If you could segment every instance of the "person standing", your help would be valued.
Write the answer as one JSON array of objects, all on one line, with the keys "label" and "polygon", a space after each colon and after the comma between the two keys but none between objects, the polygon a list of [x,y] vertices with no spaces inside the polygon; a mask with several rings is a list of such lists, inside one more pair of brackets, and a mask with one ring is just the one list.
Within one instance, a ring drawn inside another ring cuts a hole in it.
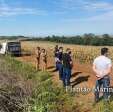
[{"label": "person standing", "polygon": [[42,49],[41,51],[40,58],[41,70],[44,71],[47,69],[47,53],[45,49]]},{"label": "person standing", "polygon": [[55,62],[55,66],[56,70],[54,71],[58,71],[57,61],[58,57],[58,54],[59,50],[58,45],[56,45],[54,51]]},{"label": "person standing", "polygon": [[71,49],[69,48],[67,48],[66,53],[63,54],[63,84],[65,88],[66,86],[66,90],[67,92],[67,87],[70,86],[71,70],[72,71],[73,64],[71,56]]},{"label": "person standing", "polygon": [[36,70],[39,70],[40,61],[40,57],[41,51],[40,47],[37,47],[35,51],[36,59]]},{"label": "person standing", "polygon": [[63,55],[63,47],[59,47],[59,50],[57,56],[56,60],[57,58],[56,63],[57,68],[58,66],[59,75],[59,79],[62,80],[63,72],[62,57]]},{"label": "person standing", "polygon": [[103,89],[103,96],[105,100],[109,100],[110,92],[109,94],[110,80],[110,76],[112,69],[112,63],[111,59],[108,58],[108,48],[102,48],[101,51],[101,56],[98,57],[94,60],[93,65],[93,71],[95,72],[97,80],[96,79],[95,94],[95,102],[98,102],[99,100],[99,94],[101,86],[103,86],[102,91]]}]

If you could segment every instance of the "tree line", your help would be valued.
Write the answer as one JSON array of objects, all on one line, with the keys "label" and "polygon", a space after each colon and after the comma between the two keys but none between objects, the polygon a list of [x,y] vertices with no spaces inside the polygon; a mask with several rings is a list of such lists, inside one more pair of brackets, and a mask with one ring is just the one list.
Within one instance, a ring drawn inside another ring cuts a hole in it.
[{"label": "tree line", "polygon": [[41,41],[39,40],[43,41],[47,41],[61,43],[73,44],[80,45],[86,45],[101,46],[112,46],[113,44],[113,36],[108,35],[110,34],[105,34],[100,36],[100,35],[89,34],[85,34],[82,36],[79,35],[75,36],[68,37],[62,36],[58,36],[52,35],[54,36],[48,36],[44,38],[35,38],[32,40],[36,40]]},{"label": "tree line", "polygon": [[30,37],[22,36],[0,36],[0,40],[11,40],[24,39],[28,39]]},{"label": "tree line", "polygon": [[47,41],[61,43],[73,44],[80,45],[86,45],[101,46],[113,46],[113,36],[108,34],[98,35],[96,35],[91,33],[89,34],[80,35],[74,36],[58,36],[52,35],[54,36],[40,37],[33,37],[17,36],[8,36],[10,37],[6,36],[0,36],[0,39],[8,39],[10,40],[19,39],[23,41],[27,41],[25,40],[30,41]]}]

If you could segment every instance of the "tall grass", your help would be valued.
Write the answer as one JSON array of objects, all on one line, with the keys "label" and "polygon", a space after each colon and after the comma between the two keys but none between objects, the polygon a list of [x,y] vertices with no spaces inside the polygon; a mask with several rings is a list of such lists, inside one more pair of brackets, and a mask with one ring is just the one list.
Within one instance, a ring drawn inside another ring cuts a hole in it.
[{"label": "tall grass", "polygon": [[[74,102],[73,96],[72,98],[71,95],[67,93],[62,89],[58,87],[53,85],[53,83],[51,79],[51,75],[49,73],[45,72],[37,72],[31,65],[24,63],[22,63],[10,57],[5,57],[1,56],[0,59],[0,95],[2,100],[0,109],[4,112],[79,112],[75,110],[79,107]],[[4,102],[3,104],[2,106],[2,102]]]},{"label": "tall grass", "polygon": [[113,101],[105,102],[106,101],[101,101],[97,104],[96,104],[92,111],[93,112],[113,112]]}]

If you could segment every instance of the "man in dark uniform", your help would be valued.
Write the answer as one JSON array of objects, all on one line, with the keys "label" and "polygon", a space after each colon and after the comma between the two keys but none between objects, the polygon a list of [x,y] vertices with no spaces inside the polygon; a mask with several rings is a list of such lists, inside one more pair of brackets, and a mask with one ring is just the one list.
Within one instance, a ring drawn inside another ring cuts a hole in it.
[{"label": "man in dark uniform", "polygon": [[63,72],[62,57],[63,55],[63,47],[60,47],[57,55],[57,59],[56,64],[58,68],[59,74],[59,79],[62,80]]},{"label": "man in dark uniform", "polygon": [[71,70],[72,71],[73,64],[71,56],[71,50],[68,48],[67,47],[66,53],[63,54],[63,83],[64,87],[66,87],[70,86]]}]

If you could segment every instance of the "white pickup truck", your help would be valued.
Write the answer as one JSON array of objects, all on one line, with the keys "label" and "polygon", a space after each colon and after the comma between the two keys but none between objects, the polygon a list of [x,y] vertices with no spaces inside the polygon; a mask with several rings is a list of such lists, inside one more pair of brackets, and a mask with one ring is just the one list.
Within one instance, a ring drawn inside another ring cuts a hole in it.
[{"label": "white pickup truck", "polygon": [[14,56],[20,56],[21,54],[21,43],[19,42],[4,42],[0,44],[0,54],[10,54]]}]

